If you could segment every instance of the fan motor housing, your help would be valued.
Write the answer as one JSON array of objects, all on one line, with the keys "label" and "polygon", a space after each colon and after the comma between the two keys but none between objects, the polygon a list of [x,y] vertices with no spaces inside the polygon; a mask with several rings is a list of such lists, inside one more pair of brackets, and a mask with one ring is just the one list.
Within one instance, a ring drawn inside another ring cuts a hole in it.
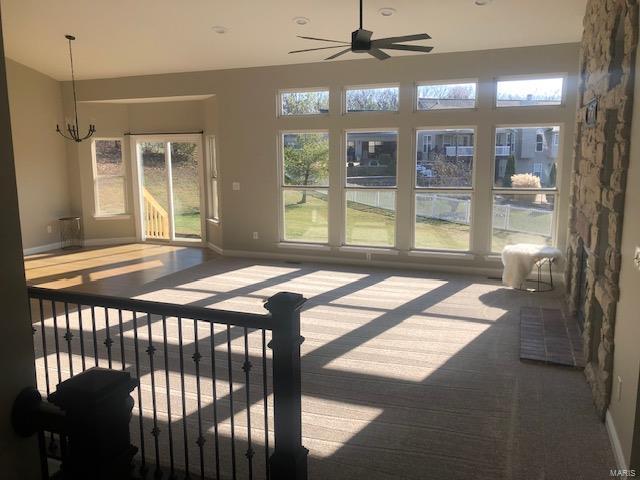
[{"label": "fan motor housing", "polygon": [[371,37],[373,32],[367,30],[361,29],[352,32],[352,44],[351,48],[353,52],[360,53],[369,51],[371,48]]}]

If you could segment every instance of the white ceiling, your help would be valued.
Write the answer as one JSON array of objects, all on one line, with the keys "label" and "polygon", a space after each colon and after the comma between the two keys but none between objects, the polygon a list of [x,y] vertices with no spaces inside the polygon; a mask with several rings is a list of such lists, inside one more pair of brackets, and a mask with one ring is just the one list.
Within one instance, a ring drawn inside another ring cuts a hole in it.
[{"label": "white ceiling", "polygon": [[[326,44],[295,38],[298,34],[349,41],[351,31],[357,27],[357,0],[17,0],[1,0],[6,56],[60,80],[69,79],[67,46],[64,35],[70,33],[78,36],[73,48],[77,77],[81,79],[312,62],[320,61],[329,55],[322,51],[288,56],[288,50],[318,47]],[[580,40],[586,0],[494,0],[488,6],[476,7],[473,0],[365,0],[364,27],[374,31],[374,38],[426,32],[434,38],[425,44],[433,45],[436,53],[575,42]],[[376,12],[382,7],[393,7],[398,11],[393,17],[382,17]],[[307,26],[297,26],[291,19],[297,16],[308,17],[311,21]],[[216,34],[210,28],[221,24],[229,29],[226,34]],[[358,58],[357,54],[349,53],[340,59]]]}]

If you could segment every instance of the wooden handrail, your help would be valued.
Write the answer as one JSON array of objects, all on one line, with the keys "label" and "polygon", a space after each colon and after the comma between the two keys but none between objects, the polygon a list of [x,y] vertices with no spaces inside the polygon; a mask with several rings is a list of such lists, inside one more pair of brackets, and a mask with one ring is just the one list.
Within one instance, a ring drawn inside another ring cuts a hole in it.
[{"label": "wooden handrail", "polygon": [[226,325],[269,330],[273,330],[273,321],[270,314],[247,313],[215,309],[188,305],[184,305],[128,298],[51,289],[29,286],[28,293],[30,298],[91,307],[101,307],[169,317],[176,317]]},{"label": "wooden handrail", "polygon": [[146,188],[143,188],[145,223],[145,238],[168,239],[169,237],[169,215],[162,205],[156,200]]}]

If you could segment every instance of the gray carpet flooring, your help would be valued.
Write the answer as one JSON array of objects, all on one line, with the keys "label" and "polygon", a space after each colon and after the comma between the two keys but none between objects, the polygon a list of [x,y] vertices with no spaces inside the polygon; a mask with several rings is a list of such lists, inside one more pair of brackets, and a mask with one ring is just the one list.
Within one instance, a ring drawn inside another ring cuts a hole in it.
[{"label": "gray carpet flooring", "polygon": [[[557,292],[532,294],[503,288],[498,282],[479,277],[381,269],[229,259],[216,259],[158,279],[123,294],[140,298],[252,312],[263,312],[262,301],[280,290],[303,293],[308,299],[302,314],[303,414],[303,443],[309,450],[309,478],[314,480],[469,479],[568,479],[604,479],[615,464],[604,425],[597,419],[583,374],[578,370],[519,361],[520,308],[529,306],[562,307]],[[265,443],[261,332],[248,332],[248,355],[254,366],[247,385],[241,368],[245,358],[243,330],[230,329],[233,382],[229,382],[226,330],[218,325],[214,330],[215,353],[212,357],[209,326],[198,326],[198,346],[203,358],[200,363],[200,410],[198,406],[198,376],[191,358],[196,347],[194,326],[185,320],[182,326],[185,397],[181,394],[177,319],[167,319],[167,357],[162,348],[163,326],[160,318],[151,318],[151,341],[158,349],[154,357],[159,461],[166,468],[172,450],[175,468],[200,472],[200,453],[196,441],[201,433],[204,440],[202,464],[208,477],[215,476],[213,390],[216,386],[221,478],[232,478],[231,419],[234,427],[237,478],[248,478],[248,459],[244,457],[251,432],[254,478],[264,478]],[[111,363],[118,369],[124,352],[124,367],[141,378],[141,404],[137,396],[131,434],[140,447],[139,414],[141,406],[145,456],[152,471],[156,462],[150,364],[144,350],[149,340],[146,316],[138,316],[136,330],[130,313],[123,316],[123,351],[120,347],[119,326],[111,312],[110,334],[114,341]],[[52,319],[46,311],[45,328],[51,389],[57,382]],[[104,312],[96,312],[98,364],[107,365]],[[85,367],[94,363],[89,314],[82,312]],[[45,370],[39,325],[35,337],[39,387],[45,391]],[[62,380],[70,374],[65,346],[61,345]],[[76,312],[72,309],[70,323],[78,343],[80,326]],[[141,344],[139,370],[135,366],[134,334]],[[76,343],[72,362],[76,372],[83,366]],[[272,430],[272,399],[269,395],[266,405]],[[247,390],[252,424],[247,429]],[[210,372],[213,358],[216,362],[215,383]],[[184,453],[185,430],[188,447],[188,460]],[[229,404],[229,393],[234,397],[233,408]],[[182,418],[183,397],[186,416]]]}]

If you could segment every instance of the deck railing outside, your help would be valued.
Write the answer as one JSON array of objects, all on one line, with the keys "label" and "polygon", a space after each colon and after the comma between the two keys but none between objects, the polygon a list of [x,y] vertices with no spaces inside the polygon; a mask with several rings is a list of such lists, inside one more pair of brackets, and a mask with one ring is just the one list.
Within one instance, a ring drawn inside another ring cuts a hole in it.
[{"label": "deck railing outside", "polygon": [[[290,480],[306,479],[306,451],[301,442],[300,328],[300,309],[305,300],[301,295],[282,292],[271,297],[265,304],[268,314],[253,314],[166,303],[29,287],[39,388],[44,395],[50,394],[58,383],[92,366],[129,370],[141,383],[132,394],[136,401],[131,426],[134,445],[138,447],[136,462],[141,472],[151,471],[158,478],[212,478]],[[66,446],[54,434],[48,434],[47,447],[51,456]]]},{"label": "deck railing outside", "polygon": [[143,188],[144,210],[145,220],[144,224],[145,228],[145,237],[152,239],[169,239],[169,216],[166,210],[145,187]]}]

